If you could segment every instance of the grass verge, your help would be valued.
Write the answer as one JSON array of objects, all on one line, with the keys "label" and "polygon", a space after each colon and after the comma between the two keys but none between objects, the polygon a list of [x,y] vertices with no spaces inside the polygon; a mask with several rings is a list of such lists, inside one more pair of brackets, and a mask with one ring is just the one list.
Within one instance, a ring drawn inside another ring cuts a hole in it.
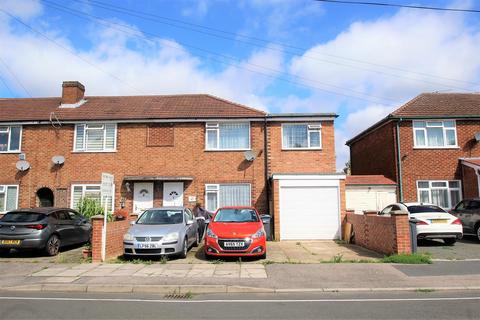
[{"label": "grass verge", "polygon": [[432,260],[430,256],[425,254],[414,253],[412,254],[398,254],[387,256],[381,259],[381,262],[386,263],[410,264],[431,264]]}]

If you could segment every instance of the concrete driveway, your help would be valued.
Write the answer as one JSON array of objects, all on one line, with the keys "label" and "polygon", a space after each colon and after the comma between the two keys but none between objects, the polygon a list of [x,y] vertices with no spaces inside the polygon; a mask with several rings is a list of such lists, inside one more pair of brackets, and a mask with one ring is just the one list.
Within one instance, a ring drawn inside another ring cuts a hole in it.
[{"label": "concrete driveway", "polygon": [[461,240],[457,241],[454,246],[448,246],[444,244],[442,240],[438,240],[421,241],[418,245],[418,252],[431,254],[433,259],[444,260],[461,260],[480,259],[480,243],[475,237],[471,236],[466,236]]},{"label": "concrete driveway", "polygon": [[48,256],[41,251],[27,250],[29,251],[21,251],[11,250],[9,254],[4,255],[0,255],[0,262],[13,262],[36,263],[79,263],[83,262],[82,249],[83,251],[83,245],[78,245],[76,246],[71,246],[62,248],[57,256]]}]

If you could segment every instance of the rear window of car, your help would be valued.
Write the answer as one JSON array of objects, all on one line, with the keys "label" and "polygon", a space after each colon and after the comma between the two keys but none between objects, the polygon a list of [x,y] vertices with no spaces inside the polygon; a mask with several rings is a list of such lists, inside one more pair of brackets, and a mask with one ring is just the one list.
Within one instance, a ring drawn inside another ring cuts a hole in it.
[{"label": "rear window of car", "polygon": [[445,213],[446,211],[439,207],[432,205],[416,205],[412,206],[408,206],[408,210],[410,213],[411,214],[421,213],[432,212],[438,212]]},{"label": "rear window of car", "polygon": [[214,222],[258,222],[259,220],[258,216],[255,211],[251,209],[237,209],[231,208],[233,209],[220,209],[215,216]]},{"label": "rear window of car", "polygon": [[6,213],[0,220],[2,222],[37,222],[42,220],[47,217],[46,216],[45,214],[37,213],[18,212],[16,213]]}]

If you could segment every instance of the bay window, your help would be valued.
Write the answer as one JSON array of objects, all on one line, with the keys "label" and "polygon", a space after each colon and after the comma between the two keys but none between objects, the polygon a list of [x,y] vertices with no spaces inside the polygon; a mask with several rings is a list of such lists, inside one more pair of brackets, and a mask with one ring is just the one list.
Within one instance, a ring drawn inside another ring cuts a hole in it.
[{"label": "bay window", "polygon": [[0,185],[0,212],[5,212],[17,209],[18,205],[18,186],[16,185]]},{"label": "bay window", "polygon": [[0,126],[0,153],[16,152],[20,152],[21,140],[22,126]]},{"label": "bay window", "polygon": [[206,123],[206,150],[246,150],[250,149],[250,124],[247,122],[226,122],[224,123]]},{"label": "bay window", "polygon": [[250,184],[206,184],[206,193],[205,197],[206,201],[206,209],[212,212],[216,211],[218,208],[228,206],[251,206],[251,197]]},{"label": "bay window", "polygon": [[101,199],[101,184],[76,184],[72,185],[71,202],[71,208],[77,210],[80,203],[82,199],[87,198],[92,199],[97,201],[101,204],[103,209],[105,206],[105,200],[107,205],[108,210],[114,211],[114,190],[112,190],[112,194],[106,196],[106,199]]},{"label": "bay window", "polygon": [[422,203],[429,203],[434,204],[442,208],[447,209],[453,208],[457,203],[461,201],[461,192],[460,181],[456,180],[451,181],[417,181],[418,201]]},{"label": "bay window", "polygon": [[282,124],[282,149],[321,149],[322,146],[321,141],[321,124],[300,124],[297,123],[293,124]]},{"label": "bay window", "polygon": [[95,124],[80,124],[76,125],[75,132],[74,151],[91,151],[95,152],[116,151],[116,141],[117,125],[114,123],[106,123],[104,124],[99,123]]},{"label": "bay window", "polygon": [[413,121],[414,139],[414,146],[417,147],[432,148],[453,147],[457,147],[457,138],[455,120],[446,120],[444,121]]}]

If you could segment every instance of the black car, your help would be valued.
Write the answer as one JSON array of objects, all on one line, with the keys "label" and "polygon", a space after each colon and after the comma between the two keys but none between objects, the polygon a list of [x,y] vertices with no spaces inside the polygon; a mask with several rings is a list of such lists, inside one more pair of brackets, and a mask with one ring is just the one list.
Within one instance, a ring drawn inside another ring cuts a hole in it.
[{"label": "black car", "polygon": [[7,253],[13,248],[18,249],[37,249],[44,250],[46,254],[52,256],[57,254],[60,247],[70,245],[84,243],[90,240],[92,228],[91,223],[83,216],[74,210],[67,208],[62,208],[42,207],[44,208],[21,209],[8,212],[0,219],[0,252]]},{"label": "black car", "polygon": [[480,242],[480,199],[476,199],[466,199],[459,202],[455,208],[450,212],[454,215],[460,219],[462,223],[463,227],[464,234],[471,234],[475,235]]}]

